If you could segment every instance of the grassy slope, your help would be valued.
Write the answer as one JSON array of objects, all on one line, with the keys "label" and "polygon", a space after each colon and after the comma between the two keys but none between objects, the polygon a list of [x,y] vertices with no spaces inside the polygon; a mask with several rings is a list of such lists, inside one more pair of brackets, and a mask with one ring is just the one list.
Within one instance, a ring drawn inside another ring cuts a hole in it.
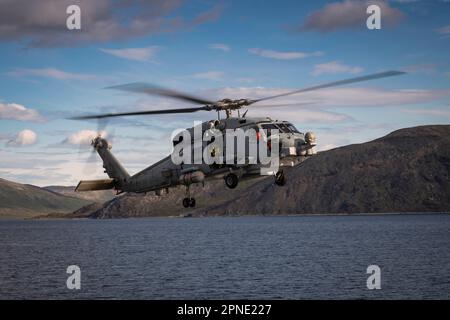
[{"label": "grassy slope", "polygon": [[45,213],[56,212],[71,212],[81,207],[90,203],[92,201],[65,196],[45,189],[30,185],[21,184],[5,180],[0,178],[0,217],[28,217]]}]

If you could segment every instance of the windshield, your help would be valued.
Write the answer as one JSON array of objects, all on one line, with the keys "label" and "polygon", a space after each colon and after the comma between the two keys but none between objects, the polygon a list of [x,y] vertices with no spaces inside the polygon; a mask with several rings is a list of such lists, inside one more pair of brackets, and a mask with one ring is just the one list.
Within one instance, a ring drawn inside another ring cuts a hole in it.
[{"label": "windshield", "polygon": [[262,130],[263,128],[266,132],[268,138],[269,137],[271,136],[271,130],[278,130],[280,132],[282,131],[278,126],[272,123],[264,123],[266,124],[261,124]]},{"label": "windshield", "polygon": [[291,131],[286,124],[282,123],[277,123],[277,127],[278,125],[281,130],[281,132],[286,133],[291,133]]},{"label": "windshield", "polygon": [[286,123],[286,126],[294,133],[300,133],[295,127],[295,126],[290,123]]}]

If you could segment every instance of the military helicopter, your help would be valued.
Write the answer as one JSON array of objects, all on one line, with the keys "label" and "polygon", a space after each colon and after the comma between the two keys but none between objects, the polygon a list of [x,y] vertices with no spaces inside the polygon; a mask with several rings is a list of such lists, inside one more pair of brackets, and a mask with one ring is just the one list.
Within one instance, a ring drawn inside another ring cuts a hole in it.
[{"label": "military helicopter", "polygon": [[[217,119],[204,122],[197,126],[187,129],[187,133],[192,133],[196,130],[201,130],[200,139],[190,139],[186,142],[194,148],[186,152],[192,152],[196,148],[206,149],[211,142],[202,140],[203,134],[211,130],[224,135],[227,130],[241,130],[245,133],[251,129],[255,132],[257,146],[263,145],[267,152],[273,152],[272,142],[277,141],[278,170],[265,172],[274,176],[275,185],[283,186],[287,180],[282,168],[296,166],[315,153],[316,138],[313,132],[301,133],[290,121],[275,121],[268,117],[264,118],[256,118],[246,117],[248,109],[241,115],[240,109],[259,104],[259,102],[320,89],[405,74],[399,71],[387,71],[323,84],[258,99],[225,99],[213,101],[188,94],[143,83],[135,83],[110,87],[109,88],[130,92],[168,97],[201,105],[197,107],[173,109],[87,115],[70,118],[75,120],[102,119],[114,117],[187,113],[202,111],[217,111]],[[261,176],[261,169],[266,166],[257,160],[249,162],[249,157],[246,152],[243,161],[228,163],[207,163],[203,161],[192,163],[175,163],[171,154],[131,177],[111,152],[112,145],[99,134],[91,143],[92,147],[99,155],[103,161],[104,172],[108,175],[109,179],[96,180],[83,180],[76,186],[76,191],[86,191],[114,189],[117,194],[125,192],[143,193],[153,191],[160,195],[164,191],[169,192],[169,188],[181,185],[186,186],[186,196],[182,202],[184,208],[195,207],[195,198],[191,195],[190,188],[191,184],[204,183],[210,179],[223,179],[227,188],[234,189],[241,180],[255,178]],[[174,151],[183,140],[183,135],[177,135],[172,139]],[[224,150],[210,149],[211,155],[217,153],[223,156]],[[245,152],[249,150],[249,140],[246,145]],[[221,112],[225,112],[225,118],[221,118]],[[234,148],[228,152],[237,152]],[[181,155],[183,150],[176,151]],[[238,116],[232,116],[235,111]]]}]

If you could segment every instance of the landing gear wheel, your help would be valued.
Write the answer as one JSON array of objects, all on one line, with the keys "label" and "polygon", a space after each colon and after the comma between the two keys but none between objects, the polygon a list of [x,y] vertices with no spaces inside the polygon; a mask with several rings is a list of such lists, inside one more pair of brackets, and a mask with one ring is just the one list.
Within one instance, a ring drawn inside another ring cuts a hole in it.
[{"label": "landing gear wheel", "polygon": [[286,179],[284,174],[283,171],[278,171],[275,176],[275,183],[279,186],[284,186],[286,182]]},{"label": "landing gear wheel", "polygon": [[195,198],[191,198],[185,197],[187,198],[184,198],[182,202],[183,206],[184,207],[186,208],[191,207],[195,207],[196,203]]},{"label": "landing gear wheel", "polygon": [[225,176],[224,181],[225,179],[225,183],[228,188],[233,189],[237,187],[239,179],[238,178],[235,174],[231,173],[229,173],[229,174]]}]

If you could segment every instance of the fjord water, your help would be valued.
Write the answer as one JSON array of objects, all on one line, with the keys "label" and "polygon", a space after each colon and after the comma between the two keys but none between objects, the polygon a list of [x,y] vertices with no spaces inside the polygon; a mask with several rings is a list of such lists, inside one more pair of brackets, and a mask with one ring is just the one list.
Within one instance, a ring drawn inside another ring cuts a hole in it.
[{"label": "fjord water", "polygon": [[[313,298],[334,299],[388,299],[397,298],[414,299],[427,298],[450,299],[450,215],[419,215],[254,217],[176,219],[172,218],[155,218],[112,220],[72,220],[0,221],[0,299],[7,299],[81,299],[85,298],[106,299],[114,298],[133,299],[232,299],[236,298],[289,299],[309,299]],[[81,269],[81,290],[68,290],[66,285],[68,265],[78,265]],[[381,268],[381,290],[368,290],[366,268],[374,264]]]}]

